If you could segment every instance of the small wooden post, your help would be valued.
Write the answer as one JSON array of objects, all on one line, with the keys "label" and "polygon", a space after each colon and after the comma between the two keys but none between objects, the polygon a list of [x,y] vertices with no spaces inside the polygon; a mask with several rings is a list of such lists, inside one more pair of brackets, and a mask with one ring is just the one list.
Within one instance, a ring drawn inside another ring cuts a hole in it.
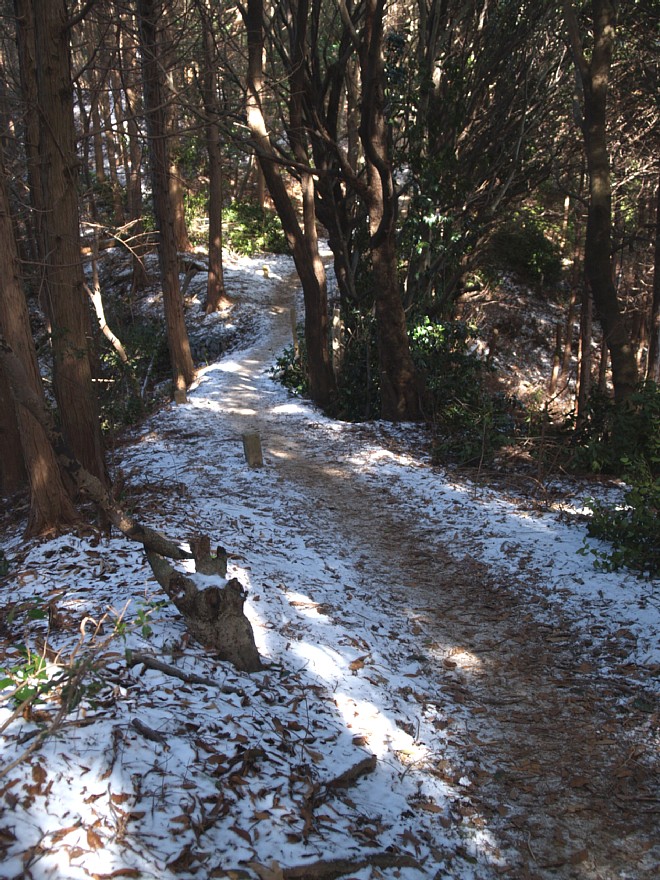
[{"label": "small wooden post", "polygon": [[244,454],[249,467],[263,467],[263,458],[261,441],[259,433],[255,432],[253,433],[245,433],[242,435]]}]

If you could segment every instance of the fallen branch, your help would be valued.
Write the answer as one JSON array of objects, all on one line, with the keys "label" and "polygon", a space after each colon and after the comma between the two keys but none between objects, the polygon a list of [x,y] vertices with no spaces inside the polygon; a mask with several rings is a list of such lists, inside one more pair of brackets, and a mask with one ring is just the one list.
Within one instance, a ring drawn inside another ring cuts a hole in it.
[{"label": "fallen branch", "polygon": [[151,655],[141,652],[131,651],[127,665],[130,667],[141,665],[149,669],[162,672],[167,675],[177,678],[187,684],[193,684],[209,686],[219,690],[224,693],[242,695],[243,691],[241,689],[223,685],[209,678],[190,672],[186,672]]},{"label": "fallen branch", "polygon": [[167,745],[167,737],[163,734],[151,728],[138,719],[136,718],[131,721],[131,725],[134,729],[148,740],[162,744]]},{"label": "fallen branch", "polygon": [[348,874],[352,875],[366,867],[386,868],[391,867],[395,868],[408,867],[421,869],[421,863],[411,856],[403,854],[376,853],[362,858],[322,860],[314,863],[286,868],[282,868],[282,880],[334,880]]},{"label": "fallen branch", "polygon": [[372,772],[376,769],[377,763],[377,757],[374,755],[370,755],[348,769],[338,776],[325,783],[326,789],[331,789],[347,787],[355,782],[362,776]]}]

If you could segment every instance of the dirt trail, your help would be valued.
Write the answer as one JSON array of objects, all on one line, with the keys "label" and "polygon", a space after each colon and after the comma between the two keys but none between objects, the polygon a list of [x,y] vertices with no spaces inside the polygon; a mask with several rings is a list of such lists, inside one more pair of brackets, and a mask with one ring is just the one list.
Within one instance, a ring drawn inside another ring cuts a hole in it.
[{"label": "dirt trail", "polygon": [[580,653],[568,621],[558,620],[553,627],[536,623],[510,576],[491,570],[474,557],[453,558],[438,523],[411,516],[388,492],[356,483],[339,453],[331,463],[319,458],[313,431],[292,433],[290,420],[265,411],[256,380],[290,338],[291,284],[281,283],[272,308],[273,332],[229,373],[221,405],[237,433],[255,428],[262,434],[268,465],[283,479],[299,487],[299,503],[290,517],[307,522],[306,535],[321,542],[331,533],[349,557],[357,560],[377,602],[402,602],[410,614],[423,621],[424,637],[452,647],[465,660],[450,675],[438,668],[442,689],[465,708],[468,719],[461,750],[473,781],[471,797],[501,841],[513,849],[512,870],[506,876],[518,878],[571,878],[586,880],[657,877],[660,863],[658,757],[652,750],[648,713],[635,710],[635,690],[623,680],[605,679]]}]

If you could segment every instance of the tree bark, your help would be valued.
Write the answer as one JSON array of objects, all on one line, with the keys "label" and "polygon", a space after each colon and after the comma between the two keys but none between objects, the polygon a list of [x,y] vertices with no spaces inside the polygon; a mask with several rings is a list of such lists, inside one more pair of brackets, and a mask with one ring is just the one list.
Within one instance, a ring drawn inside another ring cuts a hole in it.
[{"label": "tree bark", "polygon": [[654,266],[653,292],[650,325],[650,338],[647,371],[646,378],[660,385],[660,181],[659,183],[656,198],[657,197],[655,231]]},{"label": "tree bark", "polygon": [[612,204],[609,157],[607,139],[607,98],[615,35],[616,19],[615,4],[609,0],[592,0],[593,34],[593,46],[589,62],[586,58],[572,1],[564,0],[564,15],[575,66],[581,85],[584,112],[583,133],[590,191],[585,244],[585,272],[593,296],[594,304],[610,354],[615,398],[617,402],[623,402],[633,393],[638,381],[638,373],[633,346],[618,298],[613,276],[611,231],[612,227]]},{"label": "tree bark", "polygon": [[107,479],[97,400],[92,378],[92,333],[80,252],[78,190],[78,161],[76,151],[66,3],[62,0],[34,0],[33,5],[36,56],[39,62],[36,66],[40,129],[39,133],[40,181],[44,212],[42,217],[46,260],[45,266],[47,301],[52,328],[54,388],[65,433],[77,457],[89,471],[102,481]]},{"label": "tree bark", "polygon": [[[29,216],[30,230],[32,234],[32,256],[34,263],[34,271],[44,272],[46,250],[43,235],[43,218],[45,214],[40,181],[39,130],[36,67],[36,52],[32,0],[14,0],[16,19],[16,33],[20,78],[23,126],[23,140],[26,159],[28,184],[31,210]],[[44,312],[48,321],[48,311],[44,284],[40,282],[36,286],[40,293],[40,301]]]},{"label": "tree bark", "polygon": [[366,0],[364,25],[360,50],[362,89],[360,136],[367,167],[367,184],[364,194],[369,214],[369,226],[378,337],[381,390],[381,415],[386,421],[414,420],[420,418],[420,390],[410,351],[406,323],[399,282],[396,237],[397,200],[389,155],[388,126],[385,114],[383,39],[384,0]]},{"label": "tree bark", "polygon": [[208,211],[209,228],[208,239],[208,266],[207,293],[205,312],[209,314],[227,307],[231,302],[226,293],[224,281],[222,255],[222,218],[223,194],[222,153],[220,147],[219,109],[217,95],[216,55],[213,36],[211,11],[207,8],[206,0],[200,0],[198,6],[202,18],[204,55],[204,67],[202,93],[205,116],[205,129],[209,167],[209,188]]},{"label": "tree bark", "polygon": [[27,477],[22,450],[16,411],[8,382],[0,366],[0,494],[12,494],[27,484]]},{"label": "tree bark", "polygon": [[141,107],[139,92],[135,80],[135,72],[138,68],[137,55],[137,48],[133,31],[134,22],[132,16],[127,22],[121,17],[118,37],[120,44],[120,72],[126,107],[126,126],[128,134],[129,174],[127,183],[128,211],[131,224],[131,248],[133,272],[132,285],[133,292],[144,289],[149,282],[144,261],[144,257],[147,249],[144,244],[142,181],[142,141],[137,120]]},{"label": "tree bark", "polygon": [[[30,510],[27,529],[28,536],[55,530],[76,521],[77,517],[71,500],[62,480],[57,460],[44,430],[31,414],[21,408],[15,409],[13,399],[4,408],[6,417],[15,413],[14,419],[20,436],[20,446],[30,485]],[[20,361],[25,383],[30,393],[45,407],[45,399],[30,327],[27,305],[21,286],[19,267],[10,215],[5,173],[0,153],[0,276],[3,280],[0,290],[0,330],[8,340]],[[8,372],[3,368],[3,374],[10,385]],[[5,466],[8,460],[3,456]]]},{"label": "tree bark", "polygon": [[278,169],[278,163],[267,129],[261,103],[264,37],[263,18],[263,0],[248,0],[245,21],[248,39],[247,104],[247,120],[260,166],[293,255],[302,286],[305,302],[305,335],[307,348],[310,397],[321,406],[329,404],[335,396],[335,381],[329,353],[329,327],[325,270],[318,251],[312,176],[303,142],[300,104],[304,95],[293,83],[302,72],[307,14],[307,4],[304,0],[299,4],[296,20],[296,41],[292,56],[298,60],[291,64],[291,90],[290,119],[294,153],[302,160],[304,155],[301,183],[303,202],[303,230],[299,225],[295,210]]},{"label": "tree bark", "polygon": [[179,285],[177,242],[175,232],[175,214],[171,201],[170,172],[171,164],[169,155],[165,89],[163,83],[159,57],[160,49],[160,36],[157,24],[162,12],[162,0],[138,0],[137,6],[144,80],[144,100],[149,138],[150,158],[155,218],[159,233],[158,249],[168,341],[175,391],[183,391],[193,381],[194,367],[184,318],[183,303]]}]

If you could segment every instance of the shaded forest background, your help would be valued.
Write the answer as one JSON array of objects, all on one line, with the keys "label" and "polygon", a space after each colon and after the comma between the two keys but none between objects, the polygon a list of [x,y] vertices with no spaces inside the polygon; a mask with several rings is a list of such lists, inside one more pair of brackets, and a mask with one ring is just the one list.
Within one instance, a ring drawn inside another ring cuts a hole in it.
[{"label": "shaded forest background", "polygon": [[[424,420],[431,425],[437,460],[480,466],[500,448],[521,442],[535,461],[552,443],[554,467],[623,475],[629,484],[627,511],[596,510],[593,528],[616,543],[610,563],[658,572],[660,484],[660,124],[660,3],[539,2],[420,0],[416,3],[334,0],[211,2],[17,0],[0,4],[0,137],[3,151],[0,184],[0,488],[5,494],[30,488],[30,534],[66,527],[78,521],[75,461],[110,491],[106,449],[117,427],[137,421],[154,405],[165,378],[173,399],[182,402],[196,370],[185,321],[187,271],[198,261],[208,270],[206,312],[232,307],[222,270],[222,245],[245,250],[286,249],[292,254],[306,303],[302,339],[278,363],[280,378],[336,417],[348,419]],[[554,357],[546,392],[534,400],[518,400],[498,380],[493,354],[515,342],[515,328],[493,328],[484,349],[465,313],[471,296],[492,295],[513,276],[523,312],[539,294],[562,308],[551,339]],[[98,269],[109,247],[122,249],[131,270],[124,282],[103,290]],[[163,320],[149,322],[134,308],[137,294],[156,281],[163,294]],[[35,399],[56,408],[58,433],[49,432],[36,416]],[[332,250],[331,280],[318,253],[321,238]],[[158,253],[158,279],[147,257]],[[66,467],[56,437],[67,443]]]}]

